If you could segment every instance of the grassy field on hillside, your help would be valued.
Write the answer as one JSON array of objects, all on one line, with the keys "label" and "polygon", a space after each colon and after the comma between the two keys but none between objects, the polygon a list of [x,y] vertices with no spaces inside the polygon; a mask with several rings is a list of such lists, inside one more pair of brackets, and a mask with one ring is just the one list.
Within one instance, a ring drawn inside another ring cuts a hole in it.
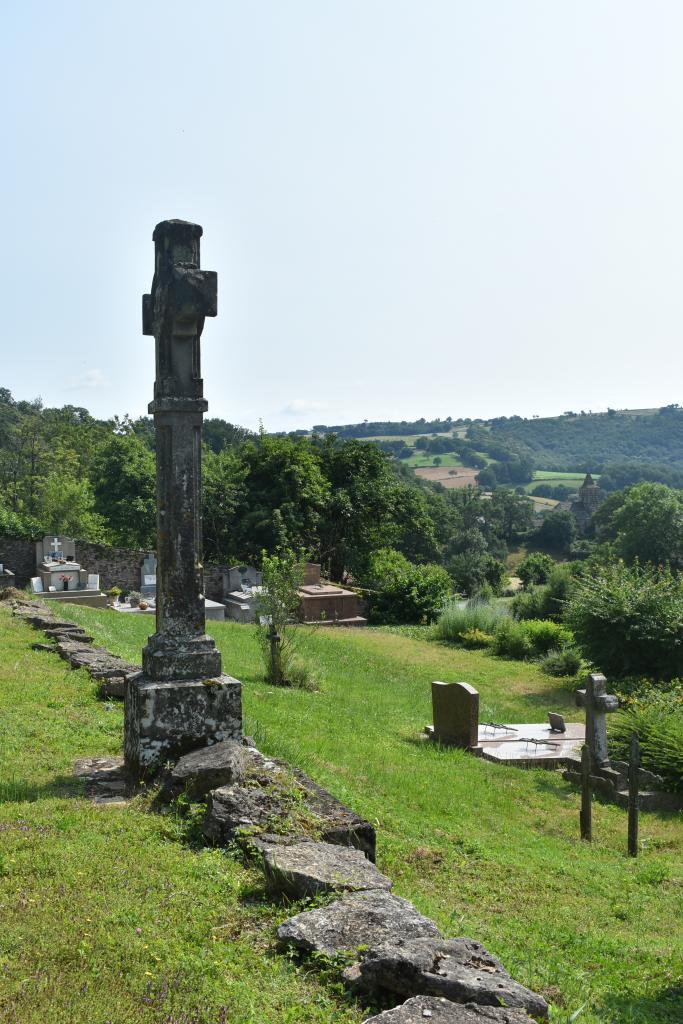
[{"label": "grassy field on hillside", "polygon": [[[211,630],[224,654],[224,670],[243,680],[246,727],[265,751],[288,758],[378,825],[378,865],[395,879],[395,892],[410,899],[448,934],[474,936],[499,955],[515,977],[554,1000],[553,1021],[568,1024],[572,1012],[585,1024],[671,1024],[683,1018],[683,956],[681,902],[683,890],[683,826],[679,815],[643,815],[641,826],[642,854],[636,861],[626,858],[626,813],[608,804],[595,803],[593,846],[578,841],[578,795],[556,774],[495,766],[458,751],[433,748],[419,738],[430,717],[429,683],[434,679],[465,679],[481,691],[482,719],[541,721],[549,708],[577,716],[570,685],[545,677],[536,667],[427,643],[416,634],[385,630],[319,631],[308,640],[308,656],[320,676],[322,692],[278,690],[264,684],[252,628],[211,622]],[[70,757],[114,750],[120,738],[120,708],[109,712],[92,701],[92,686],[78,674],[68,674],[51,656],[22,653],[17,647],[18,669],[25,675],[32,658],[70,685],[53,719],[41,690],[39,717],[24,727],[7,760],[11,766],[18,759],[24,773],[35,771],[35,759],[24,755],[27,739],[50,747],[49,728],[61,732],[69,722],[69,747],[56,763],[48,758],[34,803],[12,804],[15,819],[42,822],[59,813],[72,817],[74,832],[86,823],[98,853],[87,858],[91,885],[110,855],[129,860],[115,840],[115,827],[139,850],[138,830],[160,844],[168,824],[135,812],[99,812],[50,794],[51,778],[67,772]],[[150,625],[149,619],[71,607],[69,616],[87,625],[99,642],[136,661]],[[200,878],[205,870],[235,872],[240,882],[225,882],[232,892],[247,884],[244,869],[217,852],[187,851],[172,832],[161,855],[170,884],[186,889],[192,861]],[[48,882],[26,854],[21,893],[34,900],[36,924]],[[336,1007],[329,992],[320,996],[319,1016],[265,1016],[266,1020],[360,1020],[350,1008]],[[90,911],[96,937],[107,933],[111,880],[105,873]],[[276,959],[268,968],[282,973],[293,1006],[302,980]],[[264,949],[263,927],[271,912],[251,909],[250,927]],[[61,950],[33,968],[54,984],[55,958],[66,957],[63,938]],[[153,886],[148,899],[149,913],[158,915],[159,890]],[[219,951],[238,960],[245,948],[224,943]],[[188,915],[205,919],[208,909],[198,898]],[[187,927],[200,940],[209,930],[190,920]],[[49,885],[65,884],[55,864]],[[220,913],[230,916],[230,900],[224,895]],[[26,686],[13,684],[15,692],[29,696]],[[27,968],[11,975],[18,986]],[[144,869],[132,866],[142,885]],[[268,991],[254,996],[268,1005]],[[154,1020],[154,1016],[111,1019]]]},{"label": "grassy field on hillside", "polygon": [[55,656],[29,650],[38,634],[0,609],[0,982],[0,1021],[4,1024],[227,1024],[232,1021],[253,1024],[358,1024],[366,1014],[320,979],[273,952],[274,928],[289,912],[264,902],[262,876],[225,851],[204,849],[189,822],[148,812],[142,798],[126,808],[96,807],[83,798],[83,785],[71,775],[76,757],[120,753],[123,719],[121,704],[106,704],[96,698],[95,686],[83,670],[75,672]]},{"label": "grassy field on hillside", "polygon": [[450,467],[459,467],[463,465],[461,459],[453,453],[447,453],[436,456],[416,451],[415,454],[405,459],[399,460],[404,464],[414,468],[421,467],[429,467],[434,465],[433,459],[437,457],[441,459],[440,465]]}]

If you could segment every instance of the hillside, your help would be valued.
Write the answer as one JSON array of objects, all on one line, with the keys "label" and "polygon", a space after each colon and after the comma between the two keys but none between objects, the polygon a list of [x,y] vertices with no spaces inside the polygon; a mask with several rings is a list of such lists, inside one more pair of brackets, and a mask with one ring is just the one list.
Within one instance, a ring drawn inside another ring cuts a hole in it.
[{"label": "hillside", "polygon": [[[625,811],[596,801],[592,847],[578,841],[578,795],[556,773],[496,766],[456,750],[439,750],[418,739],[430,712],[431,679],[467,679],[481,691],[483,713],[499,720],[540,721],[550,706],[576,719],[571,688],[545,676],[534,666],[449,648],[388,630],[336,631],[313,635],[306,651],[323,685],[318,694],[265,685],[254,629],[228,623],[211,624],[227,669],[244,682],[245,726],[265,752],[286,757],[378,826],[378,865],[395,879],[396,893],[410,899],[449,935],[473,935],[501,957],[519,980],[545,992],[554,1004],[553,1021],[564,1024],[581,1008],[584,1024],[671,1024],[680,1017],[681,995],[671,987],[680,970],[681,828],[674,815],[647,816],[642,823],[643,852],[635,863],[625,855]],[[189,820],[146,813],[143,799],[124,809],[94,809],[69,777],[74,758],[119,750],[123,709],[95,700],[94,687],[83,672],[70,672],[52,655],[30,651],[35,632],[0,611],[0,638],[10,656],[0,668],[0,706],[11,740],[0,756],[4,803],[0,813],[0,899],[4,905],[0,1013],[27,1024],[44,1020],[184,1024],[216,1024],[221,1020],[355,1024],[368,1015],[328,980],[274,954],[274,926],[292,910],[268,904],[255,876],[234,854],[204,848]],[[136,660],[149,628],[148,620],[70,606],[67,613],[117,653]]]},{"label": "hillside", "polygon": [[638,462],[666,466],[683,472],[683,410],[670,408],[660,410],[633,412],[626,411],[601,414],[569,415],[540,419],[504,418],[492,420],[489,425],[492,438],[509,445],[519,446],[530,453],[536,465],[550,470],[567,471],[602,471],[609,463]]}]

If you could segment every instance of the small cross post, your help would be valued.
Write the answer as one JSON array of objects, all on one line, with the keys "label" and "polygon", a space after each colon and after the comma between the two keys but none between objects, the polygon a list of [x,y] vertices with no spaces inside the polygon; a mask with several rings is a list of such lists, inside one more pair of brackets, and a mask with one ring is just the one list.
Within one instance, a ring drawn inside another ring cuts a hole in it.
[{"label": "small cross post", "polygon": [[628,776],[628,852],[629,856],[636,857],[638,853],[638,823],[639,801],[639,782],[638,773],[640,765],[640,750],[638,734],[634,731],[631,736]]}]

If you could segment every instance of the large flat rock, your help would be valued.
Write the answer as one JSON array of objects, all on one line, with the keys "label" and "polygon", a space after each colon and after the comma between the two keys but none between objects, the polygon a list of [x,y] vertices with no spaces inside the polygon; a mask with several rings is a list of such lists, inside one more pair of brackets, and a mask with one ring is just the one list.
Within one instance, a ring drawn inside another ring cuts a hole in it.
[{"label": "large flat rock", "polygon": [[322,842],[308,841],[288,842],[279,836],[251,839],[250,846],[260,854],[268,885],[271,889],[297,899],[322,893],[349,892],[368,890],[390,890],[392,881],[382,874],[359,850]]},{"label": "large flat rock", "polygon": [[355,990],[366,993],[389,992],[403,996],[430,995],[443,997],[457,1003],[473,1002],[479,1005],[500,1006],[524,1009],[541,1017],[547,1017],[548,1007],[543,998],[512,979],[498,959],[488,952],[481,944],[466,938],[446,939],[417,938],[400,945],[386,944],[366,952],[361,962],[350,967],[344,972],[345,981]]},{"label": "large flat rock", "polygon": [[441,997],[427,996],[417,996],[394,1008],[367,1019],[362,1024],[481,1024],[532,1024],[532,1020],[524,1010],[484,1006],[472,1003],[457,1004]]},{"label": "large flat rock", "polygon": [[211,791],[238,781],[243,778],[246,769],[247,755],[244,745],[237,740],[225,740],[218,743],[200,748],[182,757],[166,776],[158,797],[163,801],[170,801],[184,792],[192,800],[201,800]]},{"label": "large flat rock", "polygon": [[414,938],[424,937],[441,938],[441,933],[434,922],[420,914],[411,903],[386,891],[377,890],[351,894],[327,906],[301,913],[285,921],[278,929],[278,938],[282,944],[306,952],[317,952],[332,956],[343,951],[353,950],[360,946],[377,947],[389,942],[399,944]]},{"label": "large flat rock", "polygon": [[298,770],[277,759],[269,759],[253,748],[247,748],[245,769],[240,784],[220,787],[209,793],[207,813],[204,824],[204,833],[211,842],[218,845],[234,841],[245,831],[255,834],[276,832],[320,839],[326,842],[360,849],[373,863],[375,858],[375,828]]}]

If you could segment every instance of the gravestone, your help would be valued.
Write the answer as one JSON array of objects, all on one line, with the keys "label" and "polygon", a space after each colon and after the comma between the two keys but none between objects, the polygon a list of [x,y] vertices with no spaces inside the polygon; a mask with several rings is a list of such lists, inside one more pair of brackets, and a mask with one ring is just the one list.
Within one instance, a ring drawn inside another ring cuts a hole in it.
[{"label": "gravestone", "polygon": [[147,599],[155,598],[156,594],[156,583],[157,563],[156,554],[152,552],[147,555],[142,564],[140,570],[140,585],[139,589],[142,596]]},{"label": "gravestone", "polygon": [[203,394],[200,354],[200,339],[206,316],[216,316],[216,273],[200,269],[201,226],[175,219],[159,223],[154,231],[155,269],[151,294],[143,296],[143,333],[155,337],[156,375],[153,401],[148,408],[155,421],[157,497],[157,560],[156,631],[143,650],[143,671],[127,680],[125,700],[125,756],[127,769],[135,778],[163,761],[176,758],[192,750],[227,739],[242,739],[241,683],[221,673],[221,655],[206,631],[203,593],[201,509],[201,436],[203,415],[208,406]]},{"label": "gravestone", "polygon": [[584,707],[586,715],[586,741],[595,763],[599,766],[606,762],[608,758],[606,723],[606,714],[616,711],[618,707],[618,697],[606,693],[606,680],[604,675],[597,673],[589,675],[585,689],[578,689],[575,694],[576,704],[580,707]]},{"label": "gravestone", "polygon": [[470,749],[478,747],[479,703],[479,695],[477,690],[465,682],[446,683],[435,680],[432,684],[433,725],[426,730],[431,739],[449,745]]}]

